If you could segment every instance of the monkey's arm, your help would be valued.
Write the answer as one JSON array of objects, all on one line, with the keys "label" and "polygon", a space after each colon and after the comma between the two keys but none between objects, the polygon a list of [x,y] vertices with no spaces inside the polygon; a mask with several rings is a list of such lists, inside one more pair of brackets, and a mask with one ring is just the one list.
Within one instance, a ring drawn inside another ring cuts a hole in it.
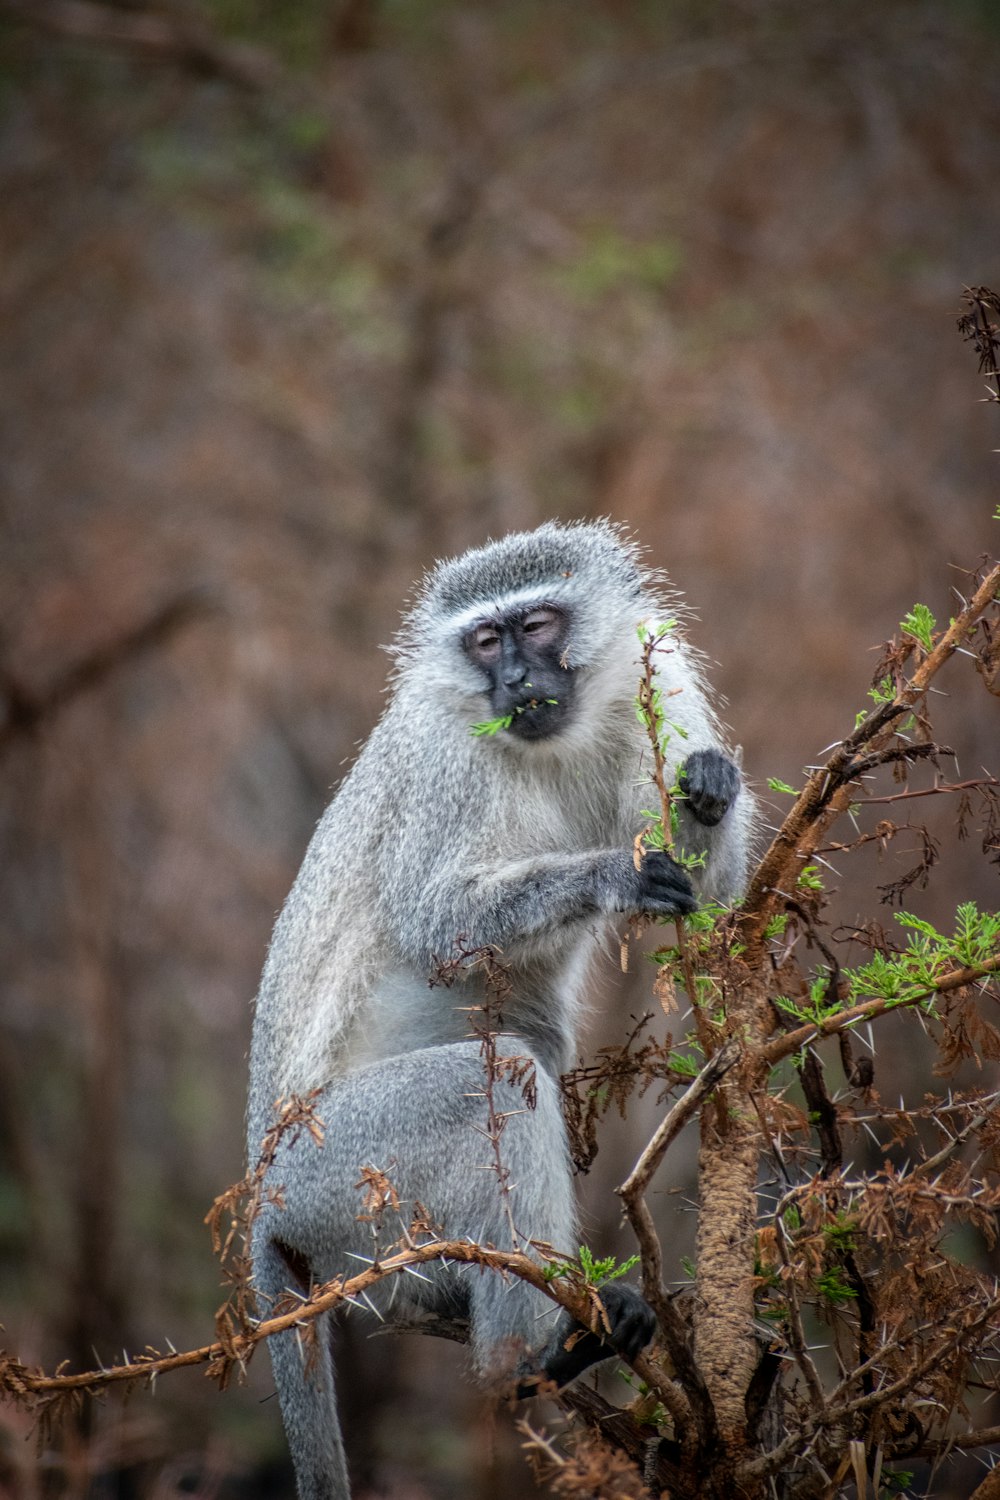
[{"label": "monkey's arm", "polygon": [[662,916],[692,912],[697,904],[688,874],[664,851],[648,851],[637,871],[631,849],[594,851],[573,855],[550,855],[524,860],[456,882],[431,886],[416,905],[411,918],[396,931],[407,957],[425,966],[434,955],[447,956],[460,935],[470,947],[492,945],[507,950],[596,915],[609,915],[645,911]]}]

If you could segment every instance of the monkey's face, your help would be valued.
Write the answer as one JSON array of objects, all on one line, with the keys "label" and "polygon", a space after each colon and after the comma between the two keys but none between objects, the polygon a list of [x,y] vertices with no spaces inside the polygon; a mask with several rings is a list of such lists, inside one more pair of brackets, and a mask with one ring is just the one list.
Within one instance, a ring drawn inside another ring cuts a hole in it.
[{"label": "monkey's face", "polygon": [[504,732],[526,741],[545,739],[557,733],[570,717],[574,684],[573,672],[566,660],[570,624],[568,611],[555,605],[541,604],[483,618],[467,632],[463,644],[467,657],[482,672],[494,717],[510,719]]}]

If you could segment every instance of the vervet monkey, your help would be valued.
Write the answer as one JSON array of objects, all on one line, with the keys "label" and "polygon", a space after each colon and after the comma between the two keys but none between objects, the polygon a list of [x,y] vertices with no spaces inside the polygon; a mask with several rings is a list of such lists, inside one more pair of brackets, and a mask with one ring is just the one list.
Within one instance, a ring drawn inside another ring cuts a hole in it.
[{"label": "vervet monkey", "polygon": [[[534,1060],[538,1102],[510,1116],[500,1146],[512,1185],[509,1205],[522,1245],[535,1238],[572,1254],[579,1243],[558,1079],[575,1060],[576,1030],[590,964],[616,922],[636,912],[670,916],[692,912],[698,898],[729,900],[741,891],[747,854],[751,800],[723,743],[697,658],[675,634],[654,655],[670,725],[666,774],[681,774],[680,847],[706,857],[690,874],[663,851],[647,851],[637,870],[632,845],[650,801],[648,740],[634,712],[641,650],[636,627],[679,611],[622,531],[600,523],[541,526],[474,549],[431,570],[394,646],[393,691],[387,709],[321,821],[276,926],[258,994],[251,1057],[249,1156],[254,1163],[278,1097],[320,1089],[315,1108],[326,1129],[321,1147],[306,1136],[280,1147],[268,1181],[283,1188],[283,1207],[267,1202],[253,1227],[253,1267],[261,1315],[289,1288],[357,1272],[372,1253],[371,1225],[361,1221],[360,1168],[385,1171],[408,1211],[418,1201],[447,1236],[509,1246],[510,1228],[496,1173],[488,1171],[481,1043],[471,1037],[469,1008],[486,1001],[482,968],[470,965],[457,989],[429,983],[456,946],[498,949],[511,984],[496,1049]],[[533,1371],[562,1383],[616,1350],[633,1356],[653,1334],[653,1315],[638,1294],[616,1282],[602,1289],[611,1331],[606,1342],[591,1332],[565,1347],[574,1325],[537,1290],[491,1273],[430,1265],[380,1284],[372,1294],[382,1318],[410,1323],[429,1312],[466,1319],[475,1373],[484,1382],[524,1382]],[[292,1332],[270,1339],[273,1367],[302,1500],[344,1500],[349,1490],[336,1412],[326,1329],[319,1358],[308,1362]]]}]

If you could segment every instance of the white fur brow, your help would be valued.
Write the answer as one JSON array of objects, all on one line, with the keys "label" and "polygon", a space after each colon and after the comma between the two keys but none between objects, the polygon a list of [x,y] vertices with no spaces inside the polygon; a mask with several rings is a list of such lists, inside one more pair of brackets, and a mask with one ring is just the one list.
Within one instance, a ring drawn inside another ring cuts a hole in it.
[{"label": "white fur brow", "polygon": [[450,630],[464,631],[479,621],[509,612],[512,608],[533,603],[541,605],[559,598],[563,592],[557,581],[549,586],[540,586],[521,589],[480,601],[450,617],[448,622]]}]

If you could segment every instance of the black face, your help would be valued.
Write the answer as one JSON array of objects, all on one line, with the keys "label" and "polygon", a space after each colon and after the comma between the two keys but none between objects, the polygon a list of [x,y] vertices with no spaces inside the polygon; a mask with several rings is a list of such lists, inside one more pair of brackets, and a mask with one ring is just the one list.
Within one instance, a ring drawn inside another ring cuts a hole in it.
[{"label": "black face", "polygon": [[482,620],[468,632],[463,645],[467,655],[486,677],[492,710],[497,719],[512,716],[507,732],[523,740],[540,740],[556,733],[566,721],[572,705],[573,671],[564,663],[569,631],[568,612],[553,605],[541,605]]}]

